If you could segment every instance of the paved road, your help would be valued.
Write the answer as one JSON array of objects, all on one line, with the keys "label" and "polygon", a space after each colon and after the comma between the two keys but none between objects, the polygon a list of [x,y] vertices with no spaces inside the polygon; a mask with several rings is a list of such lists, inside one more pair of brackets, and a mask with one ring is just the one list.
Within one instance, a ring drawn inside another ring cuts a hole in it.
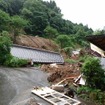
[{"label": "paved road", "polygon": [[[0,67],[0,105],[24,105],[25,101],[31,98],[32,97],[33,97],[42,105],[49,105],[51,104],[47,103],[41,99],[36,96],[32,94],[31,93],[31,89],[35,86],[47,86],[49,85],[46,78],[47,78],[47,74],[37,68],[12,68],[14,69],[10,68],[6,68]],[[20,103],[22,104],[19,104]]]}]

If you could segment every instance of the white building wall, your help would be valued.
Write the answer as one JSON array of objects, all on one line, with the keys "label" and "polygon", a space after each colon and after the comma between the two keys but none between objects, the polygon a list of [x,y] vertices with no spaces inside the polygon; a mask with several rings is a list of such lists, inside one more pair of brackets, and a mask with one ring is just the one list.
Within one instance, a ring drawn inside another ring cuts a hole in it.
[{"label": "white building wall", "polygon": [[90,46],[92,50],[98,53],[103,57],[105,57],[105,51],[104,51],[98,47],[91,43],[90,42]]}]

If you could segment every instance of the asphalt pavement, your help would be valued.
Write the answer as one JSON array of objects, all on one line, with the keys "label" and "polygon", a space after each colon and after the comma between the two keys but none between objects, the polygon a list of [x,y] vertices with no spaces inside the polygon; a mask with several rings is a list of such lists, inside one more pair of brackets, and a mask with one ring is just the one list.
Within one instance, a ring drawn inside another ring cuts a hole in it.
[{"label": "asphalt pavement", "polygon": [[31,98],[35,98],[40,105],[50,105],[50,104],[46,102],[42,99],[32,94],[31,91],[32,90],[34,86],[49,86],[47,79],[48,74],[42,71],[38,68],[33,67],[17,68],[8,68],[0,67],[0,105],[25,105],[25,102]]}]

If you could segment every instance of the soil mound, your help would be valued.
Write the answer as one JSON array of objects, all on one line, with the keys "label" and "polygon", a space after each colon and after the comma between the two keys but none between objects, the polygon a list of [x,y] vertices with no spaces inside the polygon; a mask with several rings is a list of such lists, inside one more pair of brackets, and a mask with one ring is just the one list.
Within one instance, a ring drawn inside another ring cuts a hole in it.
[{"label": "soil mound", "polygon": [[21,35],[17,37],[17,39],[16,44],[17,44],[30,47],[34,47],[35,48],[48,50],[53,51],[58,51],[59,47],[56,45],[58,44],[56,44],[51,40],[36,36],[35,37],[33,36],[25,35]]}]

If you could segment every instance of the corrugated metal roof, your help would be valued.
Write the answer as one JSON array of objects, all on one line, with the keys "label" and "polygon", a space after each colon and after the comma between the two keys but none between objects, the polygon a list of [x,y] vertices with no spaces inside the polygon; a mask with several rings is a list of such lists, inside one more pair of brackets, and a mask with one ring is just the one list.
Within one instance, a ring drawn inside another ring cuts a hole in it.
[{"label": "corrugated metal roof", "polygon": [[33,62],[48,63],[64,63],[63,57],[58,53],[44,50],[36,49],[28,47],[17,45],[13,45],[11,48],[11,54],[14,56],[19,58],[32,60]]}]

